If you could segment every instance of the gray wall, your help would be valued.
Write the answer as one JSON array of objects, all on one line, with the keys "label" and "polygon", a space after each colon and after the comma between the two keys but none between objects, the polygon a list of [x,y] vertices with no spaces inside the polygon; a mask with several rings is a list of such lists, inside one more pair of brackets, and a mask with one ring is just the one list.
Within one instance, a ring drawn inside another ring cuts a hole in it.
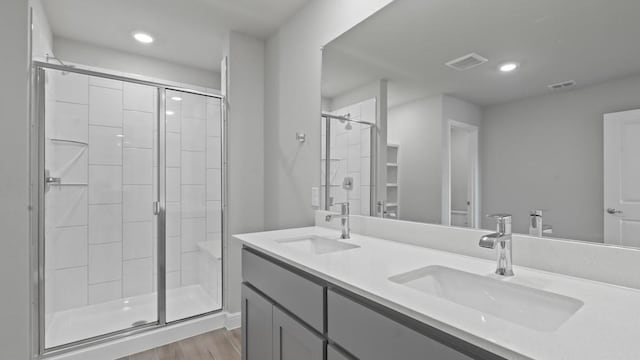
[{"label": "gray wall", "polygon": [[441,223],[441,196],[442,190],[441,183],[442,179],[441,170],[442,96],[438,96],[419,100],[389,108],[387,142],[399,145],[398,158],[399,209],[400,219],[404,220],[433,223]]},{"label": "gray wall", "polygon": [[0,285],[2,289],[2,306],[0,306],[0,354],[3,359],[28,359],[30,351],[30,287],[31,283],[29,249],[29,151],[28,92],[27,88],[29,63],[28,54],[28,2],[24,0],[2,0],[0,4],[0,48],[4,49],[0,69],[0,77],[3,81],[0,91],[0,152],[3,184],[0,188],[0,223],[2,246],[0,253]]},{"label": "gray wall", "polygon": [[[514,232],[528,233],[528,210],[535,208],[549,209],[544,218],[553,226],[554,236],[598,242],[603,242],[603,114],[607,113],[640,108],[640,76],[564,92],[556,93],[486,108],[484,112],[484,126],[481,138],[483,152],[481,157],[482,177],[483,213],[506,212],[514,214]],[[484,228],[494,228],[493,222],[484,219]]]},{"label": "gray wall", "polygon": [[441,223],[442,215],[443,153],[448,146],[443,140],[448,130],[446,125],[448,120],[452,120],[475,125],[481,128],[482,118],[481,109],[475,105],[448,95],[443,95],[417,100],[389,108],[388,125],[388,142],[400,145],[399,154],[399,207],[400,219],[413,221],[433,223]]},{"label": "gray wall", "polygon": [[54,54],[64,61],[113,70],[129,73],[133,73],[148,76],[155,78],[216,89],[220,89],[220,72],[206,69],[200,69],[159,59],[137,55],[64,38],[54,37]]},{"label": "gray wall", "polygon": [[[320,184],[320,137],[321,81],[321,47],[386,5],[393,0],[312,0],[273,35],[267,42],[266,54],[265,147],[264,155],[265,169],[265,217],[267,229],[286,228],[313,224],[314,214],[311,205],[311,188]],[[295,132],[308,133],[307,142],[302,145],[295,140]]]},{"label": "gray wall", "polygon": [[228,172],[227,176],[228,210],[224,213],[229,230],[224,239],[225,271],[226,279],[225,283],[226,309],[232,313],[240,311],[241,255],[241,245],[236,241],[230,241],[230,234],[264,231],[265,204],[264,167],[262,152],[264,148],[264,68],[265,46],[264,42],[232,31],[226,38],[223,52],[228,58],[228,87],[227,91],[228,111]]}]

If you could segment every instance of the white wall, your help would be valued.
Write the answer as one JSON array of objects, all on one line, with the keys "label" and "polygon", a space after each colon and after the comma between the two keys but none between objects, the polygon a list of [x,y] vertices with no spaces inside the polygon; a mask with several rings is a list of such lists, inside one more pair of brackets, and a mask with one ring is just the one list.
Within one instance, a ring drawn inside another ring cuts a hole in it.
[{"label": "white wall", "polygon": [[399,145],[398,155],[399,207],[400,219],[421,222],[440,223],[441,217],[441,173],[442,95],[430,98],[417,100],[390,108],[388,118],[388,142]]},{"label": "white wall", "polygon": [[444,168],[443,155],[450,145],[446,143],[448,128],[446,124],[450,120],[471,124],[481,127],[481,109],[475,105],[448,95],[442,95],[429,98],[416,100],[405,104],[395,106],[389,109],[388,124],[388,142],[400,145],[398,165],[400,218],[404,220],[433,223],[442,223],[442,198],[443,186],[443,175]]},{"label": "white wall", "polygon": [[[295,15],[268,40],[266,49],[265,126],[265,224],[267,229],[283,228],[309,225],[313,224],[313,210],[311,206],[311,187],[319,186],[320,172],[320,126],[321,94],[321,48],[332,40],[392,1],[388,0],[313,0]],[[302,146],[294,139],[297,131],[308,133],[307,142]]]},{"label": "white wall", "polygon": [[[535,208],[548,209],[545,213],[545,222],[552,225],[554,237],[562,237],[599,242],[603,240],[603,114],[640,108],[640,76],[629,78],[565,92],[551,94],[487,108],[484,112],[484,135],[480,138],[484,148],[482,157],[483,177],[483,213],[508,212],[514,215],[514,232],[528,233],[528,211]],[[493,227],[490,221],[485,221],[485,227]]]},{"label": "white wall", "polygon": [[240,311],[241,259],[240,243],[230,240],[230,235],[264,230],[265,207],[264,168],[264,101],[265,97],[264,66],[265,45],[263,41],[233,32],[227,36],[223,53],[228,57],[228,87],[227,91],[228,113],[228,192],[228,231],[224,242],[225,256],[225,283],[226,309],[231,312]]},{"label": "white wall", "polygon": [[200,86],[208,88],[220,89],[220,73],[216,71],[195,68],[154,58],[142,56],[59,37],[54,37],[54,51],[57,57],[67,62],[82,64],[94,67],[98,67],[128,73],[169,80],[175,82]]},{"label": "white wall", "polygon": [[2,232],[2,247],[0,253],[0,285],[2,289],[2,305],[0,309],[0,350],[2,358],[20,360],[29,358],[30,348],[30,286],[31,282],[29,249],[29,188],[28,95],[27,89],[29,61],[28,56],[28,2],[21,0],[2,0],[0,4],[0,48],[5,49],[2,54],[2,65],[0,69],[0,77],[3,81],[3,85],[0,89],[0,107],[2,111],[0,126],[0,161],[3,179],[0,195],[2,205],[0,209],[0,228]]},{"label": "white wall", "polygon": [[468,132],[459,128],[453,128],[451,131],[451,210],[467,211],[468,192],[469,162],[469,136]]}]

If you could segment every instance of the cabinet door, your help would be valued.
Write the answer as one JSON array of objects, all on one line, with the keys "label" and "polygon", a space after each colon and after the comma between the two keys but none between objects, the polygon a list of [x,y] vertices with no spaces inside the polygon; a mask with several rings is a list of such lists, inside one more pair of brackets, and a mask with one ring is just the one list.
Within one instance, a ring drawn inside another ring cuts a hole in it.
[{"label": "cabinet door", "polygon": [[242,360],[273,360],[273,305],[264,298],[243,283],[242,288]]},{"label": "cabinet door", "polygon": [[347,356],[342,352],[338,350],[334,347],[328,344],[327,349],[327,360],[352,360],[352,358]]},{"label": "cabinet door", "polygon": [[274,306],[273,315],[273,338],[274,360],[323,360],[324,354],[325,341],[320,337]]}]

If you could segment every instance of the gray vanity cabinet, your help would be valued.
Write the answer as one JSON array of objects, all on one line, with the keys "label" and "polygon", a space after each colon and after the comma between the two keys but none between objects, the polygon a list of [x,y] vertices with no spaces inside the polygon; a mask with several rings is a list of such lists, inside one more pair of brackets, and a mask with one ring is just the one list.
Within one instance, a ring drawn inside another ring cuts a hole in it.
[{"label": "gray vanity cabinet", "polygon": [[243,265],[242,304],[243,360],[446,360],[505,360],[497,356],[436,329],[388,309],[377,303],[352,293],[285,263],[252,249],[244,248],[242,252]]},{"label": "gray vanity cabinet", "polygon": [[268,360],[272,359],[273,347],[273,338],[272,333],[274,325],[273,318],[273,304],[247,286],[243,284],[242,291],[242,355],[242,360]]},{"label": "gray vanity cabinet", "polygon": [[409,360],[471,360],[472,358],[465,355],[406,326],[394,321],[378,312],[371,309],[333,291],[329,290],[327,296],[327,310],[328,338],[359,359],[376,360],[402,359]]},{"label": "gray vanity cabinet", "polygon": [[274,359],[283,360],[324,360],[325,340],[285,313],[260,294],[243,283],[242,290],[242,360],[270,360]]},{"label": "gray vanity cabinet", "polygon": [[327,360],[354,360],[353,358],[349,357],[338,350],[333,346],[328,344],[327,349]]},{"label": "gray vanity cabinet", "polygon": [[306,328],[298,322],[277,308],[274,308],[273,318],[274,324],[273,338],[274,354],[274,359],[281,360],[324,360],[325,340]]}]

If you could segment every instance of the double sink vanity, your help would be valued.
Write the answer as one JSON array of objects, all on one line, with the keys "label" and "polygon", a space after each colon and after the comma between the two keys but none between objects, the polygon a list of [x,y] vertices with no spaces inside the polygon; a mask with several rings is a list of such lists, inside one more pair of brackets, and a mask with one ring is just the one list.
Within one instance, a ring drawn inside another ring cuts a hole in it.
[{"label": "double sink vanity", "polygon": [[514,276],[496,275],[496,261],[431,248],[408,243],[352,233],[349,239],[342,239],[338,230],[321,226],[238,235],[234,237],[243,243],[242,256],[243,280],[242,291],[243,359],[368,359],[625,359],[639,358],[640,346],[633,335],[640,333],[640,291],[633,289],[519,266],[513,265]]}]

